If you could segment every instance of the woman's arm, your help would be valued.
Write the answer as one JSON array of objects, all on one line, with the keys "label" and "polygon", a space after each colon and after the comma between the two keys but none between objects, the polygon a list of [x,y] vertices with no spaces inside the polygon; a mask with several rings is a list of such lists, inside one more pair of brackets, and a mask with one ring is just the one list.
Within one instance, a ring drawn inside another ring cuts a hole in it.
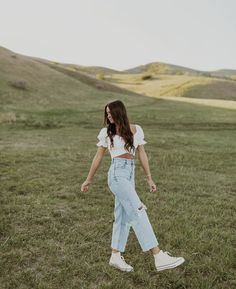
[{"label": "woman's arm", "polygon": [[99,146],[95,155],[92,161],[92,163],[89,172],[85,181],[81,186],[81,191],[87,191],[88,189],[89,184],[93,183],[92,182],[92,180],[96,172],[99,167],[103,157],[107,149],[107,148],[100,146]]},{"label": "woman's arm", "polygon": [[86,181],[92,182],[92,180],[96,172],[99,167],[106,150],[106,148],[101,146],[99,147],[98,147],[97,151],[92,161],[92,163],[87,177]]},{"label": "woman's arm", "polygon": [[150,187],[150,191],[156,191],[156,186],[152,179],[151,173],[150,171],[148,158],[145,150],[144,145],[139,145],[137,148],[138,156],[139,160],[144,171],[149,185]]},{"label": "woman's arm", "polygon": [[137,149],[138,153],[138,157],[141,163],[143,169],[147,178],[151,179],[151,174],[149,166],[148,158],[145,150],[144,145],[139,145]]}]

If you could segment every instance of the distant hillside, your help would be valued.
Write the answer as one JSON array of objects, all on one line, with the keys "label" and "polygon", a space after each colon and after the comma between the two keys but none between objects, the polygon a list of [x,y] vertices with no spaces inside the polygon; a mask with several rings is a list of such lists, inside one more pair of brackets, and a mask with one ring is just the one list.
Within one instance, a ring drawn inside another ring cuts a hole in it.
[{"label": "distant hillside", "polygon": [[124,72],[116,70],[104,67],[94,66],[85,66],[70,64],[60,64],[62,65],[78,71],[86,73],[91,75],[95,75],[100,73],[109,74],[117,74],[121,73],[122,74]]},{"label": "distant hillside", "polygon": [[[81,110],[89,105],[91,109],[99,107],[99,103],[103,104],[105,99],[120,98],[131,99],[135,95],[135,99],[144,97],[136,95],[134,93],[113,85],[105,81],[101,81],[78,72],[63,68],[58,68],[56,64],[52,65],[47,61],[43,62],[30,57],[24,56],[13,52],[0,46],[0,109],[8,109],[19,108],[28,110],[35,109],[65,108],[77,107]],[[89,98],[89,104],[85,102]]]},{"label": "distant hillside", "polygon": [[37,58],[35,58],[35,60],[41,63],[45,64],[51,68],[52,68],[66,75],[74,78],[84,83],[97,89],[101,89],[101,90],[113,92],[130,94],[134,94],[134,92],[133,92],[112,84],[104,80],[97,79],[95,74],[94,76],[92,72],[90,73],[81,72],[78,67],[79,66],[67,65],[53,62]]},{"label": "distant hillside", "polygon": [[124,71],[124,72],[129,73],[140,73],[167,74],[171,74],[171,75],[175,74],[179,75],[184,74],[198,75],[202,73],[201,72],[196,70],[180,66],[169,64],[164,63],[160,62],[154,62],[152,63],[151,63],[135,67]]},{"label": "distant hillside", "polygon": [[232,100],[236,101],[236,81],[226,79],[222,79],[217,77],[213,77],[198,75],[172,75],[166,74],[152,75],[151,78],[143,79],[144,73],[138,74],[114,75],[109,79],[114,84],[132,91],[149,96],[178,96],[194,98],[217,99],[228,100]]},{"label": "distant hillside", "polygon": [[223,69],[214,71],[204,71],[192,69],[186,67],[170,64],[159,62],[152,62],[154,63],[150,63],[143,65],[142,65],[123,71],[124,73],[131,74],[140,74],[140,73],[144,74],[159,75],[163,74],[168,75],[184,75],[197,76],[216,77],[224,79],[231,79],[235,80],[236,78],[236,70],[227,69]]},{"label": "distant hillside", "polygon": [[84,66],[75,64],[71,64],[56,62],[34,57],[35,58],[31,57],[34,59],[43,63],[50,64],[51,66],[58,67],[62,67],[68,70],[76,72],[81,72],[88,75],[89,76],[96,76],[96,75],[101,73],[108,74],[117,74],[121,73],[122,74],[124,72],[116,70],[104,67],[94,66]]},{"label": "distant hillside", "polygon": [[211,71],[209,72],[214,76],[225,76],[229,77],[236,76],[236,70],[230,69],[219,69],[221,70]]},{"label": "distant hillside", "polygon": [[23,109],[28,110],[35,109],[39,110],[50,109],[67,109],[76,108],[82,111],[89,106],[91,110],[96,109],[107,100],[116,99],[122,99],[129,103],[133,103],[138,101],[139,104],[149,100],[143,96],[181,96],[195,98],[207,98],[231,100],[236,100],[236,81],[232,80],[234,77],[235,70],[222,70],[216,71],[217,76],[212,76],[213,73],[203,72],[179,66],[156,62],[136,67],[122,72],[102,67],[86,67],[78,65],[60,63],[43,59],[21,55],[4,48],[0,46],[0,110]]},{"label": "distant hillside", "polygon": [[221,80],[214,80],[207,84],[200,84],[192,86],[185,90],[182,96],[193,98],[214,99],[219,99],[232,100],[236,101],[236,81],[223,80],[219,79]]}]

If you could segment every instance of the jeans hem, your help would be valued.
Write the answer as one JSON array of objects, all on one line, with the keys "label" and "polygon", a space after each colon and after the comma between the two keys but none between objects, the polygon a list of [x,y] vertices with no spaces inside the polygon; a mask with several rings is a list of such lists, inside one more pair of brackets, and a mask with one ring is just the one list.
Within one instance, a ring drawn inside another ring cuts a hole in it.
[{"label": "jeans hem", "polygon": [[155,247],[159,246],[159,243],[158,242],[154,244],[150,244],[149,246],[145,246],[145,249],[143,246],[142,251],[145,252],[146,252]]},{"label": "jeans hem", "polygon": [[125,251],[125,247],[124,249],[120,249],[117,247],[118,248],[111,247],[111,249],[114,249],[120,252],[124,253]]}]

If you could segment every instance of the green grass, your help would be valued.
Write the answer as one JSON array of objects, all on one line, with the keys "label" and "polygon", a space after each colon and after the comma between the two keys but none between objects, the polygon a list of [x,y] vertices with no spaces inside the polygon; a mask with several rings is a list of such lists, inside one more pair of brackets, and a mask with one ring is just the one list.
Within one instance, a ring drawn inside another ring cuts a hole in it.
[{"label": "green grass", "polygon": [[[231,288],[235,285],[234,270],[235,251],[233,251],[235,214],[235,112],[233,111],[139,96],[95,79],[81,74],[76,70],[67,70],[60,65],[50,65],[29,57],[22,56],[0,47],[0,198],[1,203],[0,218],[0,279],[1,289],[39,289],[72,289],[165,288],[177,289],[190,288],[208,288],[212,289]],[[125,103],[128,110],[130,122],[142,125],[147,142],[145,146],[149,159],[150,167],[159,192],[150,193],[140,165],[137,159],[136,174],[136,190],[147,207],[150,220],[163,250],[171,251],[172,255],[185,257],[186,262],[178,268],[157,273],[154,266],[153,258],[150,252],[142,252],[133,231],[130,234],[125,255],[126,260],[134,266],[135,272],[129,274],[118,271],[108,265],[109,261],[114,199],[107,185],[107,173],[110,163],[110,154],[106,154],[88,192],[84,193],[80,192],[80,186],[86,177],[96,150],[97,136],[103,122],[103,108],[106,103],[119,98]],[[140,75],[112,75],[111,82],[120,83],[125,88],[140,85]],[[169,75],[169,83],[159,75],[153,82],[160,81],[165,89],[172,89],[172,79]],[[14,88],[11,83],[26,82],[26,89]],[[147,86],[143,90],[147,93]]]},{"label": "green grass", "polygon": [[235,115],[234,111],[176,102],[119,95],[126,104],[131,122],[142,125],[147,143],[145,147],[147,153],[152,174],[158,188],[158,192],[150,193],[138,160],[136,168],[136,190],[148,209],[148,214],[162,249],[185,258],[186,262],[177,268],[156,273],[151,252],[142,252],[133,231],[131,231],[124,256],[127,261],[134,266],[136,272],[124,273],[109,266],[110,248],[114,199],[107,185],[107,173],[110,163],[110,154],[106,154],[88,192],[81,192],[80,187],[87,175],[91,162],[96,151],[97,135],[102,125],[103,105],[117,95],[110,96],[99,92],[91,99],[87,98],[81,109],[78,105],[43,109],[26,109],[11,107],[16,116],[16,122],[11,124],[5,123],[0,124],[1,207],[0,240],[1,248],[0,269],[0,279],[1,289],[22,289],[29,288],[46,289],[97,288],[102,289],[135,288],[212,289],[233,288],[235,284],[235,253],[233,249],[235,216]]}]

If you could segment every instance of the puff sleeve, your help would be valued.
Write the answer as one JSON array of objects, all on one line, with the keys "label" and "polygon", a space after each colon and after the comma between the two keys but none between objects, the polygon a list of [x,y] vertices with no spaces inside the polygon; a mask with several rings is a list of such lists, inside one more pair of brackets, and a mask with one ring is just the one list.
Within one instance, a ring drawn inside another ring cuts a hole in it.
[{"label": "puff sleeve", "polygon": [[137,139],[138,145],[143,145],[147,143],[144,139],[144,133],[142,127],[140,125],[136,125],[137,127]]},{"label": "puff sleeve", "polygon": [[107,128],[102,128],[97,136],[97,137],[99,141],[96,145],[99,147],[99,146],[108,147],[107,136]]}]

